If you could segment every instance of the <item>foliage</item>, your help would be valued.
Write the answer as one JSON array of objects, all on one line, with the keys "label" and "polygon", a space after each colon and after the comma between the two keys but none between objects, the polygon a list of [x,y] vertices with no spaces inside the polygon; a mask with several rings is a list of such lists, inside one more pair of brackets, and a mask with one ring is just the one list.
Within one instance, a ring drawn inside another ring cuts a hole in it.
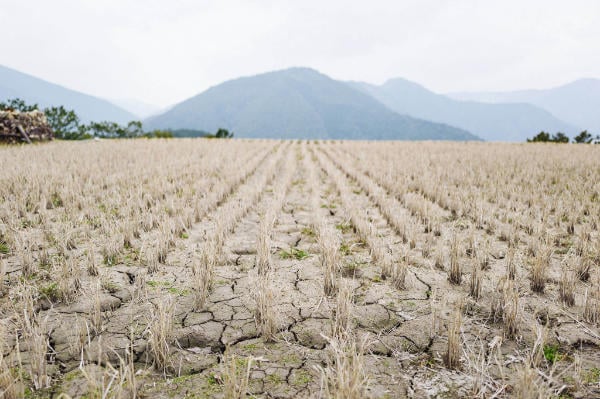
[{"label": "foliage", "polygon": [[233,132],[230,132],[226,129],[219,128],[216,134],[215,135],[216,138],[233,138],[234,134]]},{"label": "foliage", "polygon": [[550,141],[558,143],[569,143],[569,137],[565,135],[565,134],[561,132],[558,132],[554,135],[553,135]]},{"label": "foliage", "polygon": [[205,131],[192,129],[173,129],[175,130],[171,130],[173,134],[174,137],[181,138],[189,138],[208,137],[212,136],[211,134]]},{"label": "foliage", "polygon": [[38,104],[33,104],[31,105],[27,104],[22,100],[18,98],[13,98],[15,99],[10,99],[5,102],[0,102],[0,110],[4,111],[9,110],[13,110],[23,112],[30,112],[38,109]]},{"label": "foliage", "polygon": [[143,137],[154,138],[190,138],[209,137],[213,137],[215,136],[202,130],[188,129],[157,129],[150,132],[145,133]]},{"label": "foliage", "polygon": [[292,248],[288,251],[285,250],[281,250],[279,254],[282,259],[291,259],[293,258],[297,260],[302,260],[309,256],[309,255],[306,251],[296,248]]},{"label": "foliage", "polygon": [[66,110],[62,105],[57,107],[51,107],[43,109],[49,124],[54,132],[55,137],[63,139],[75,139],[80,138],[81,133],[80,128],[80,122],[79,118],[73,110]]},{"label": "foliage", "polygon": [[551,136],[546,132],[542,131],[530,139],[527,139],[527,142],[544,142],[565,143],[569,143],[569,137],[565,135],[565,134],[561,132],[557,132],[557,133]]},{"label": "foliage", "polygon": [[555,363],[555,362],[560,360],[562,357],[559,352],[559,347],[556,345],[545,345],[543,349],[545,359],[551,364]]},{"label": "foliage", "polygon": [[81,125],[79,130],[90,137],[109,138],[133,138],[142,137],[146,135],[143,130],[141,121],[130,121],[125,127],[117,123],[108,121],[103,121],[101,122],[92,122],[88,125]]},{"label": "foliage", "polygon": [[[561,132],[551,135],[547,132],[542,131],[536,135],[532,138],[528,138],[527,142],[538,142],[561,143],[569,143],[570,141],[568,136]],[[594,138],[586,129],[573,138],[573,143],[584,144],[588,144],[592,143],[596,144],[600,144],[600,135],[598,135]]]},{"label": "foliage", "polygon": [[219,128],[215,134],[213,135],[207,135],[207,137],[212,138],[232,138],[234,137],[234,133],[233,132],[229,132],[227,129]]},{"label": "foliage", "polygon": [[56,302],[60,300],[61,296],[59,288],[57,283],[55,282],[51,282],[51,283],[45,286],[39,288],[39,291],[41,295],[45,297],[49,300],[53,302]]},{"label": "foliage", "polygon": [[546,132],[542,131],[541,132],[537,134],[537,135],[530,139],[528,137],[527,142],[549,142],[550,140],[550,134]]},{"label": "foliage", "polygon": [[592,142],[593,138],[591,134],[585,130],[578,135],[574,137],[574,141],[577,143],[579,143],[588,144]]},{"label": "foliage", "polygon": [[174,136],[172,131],[168,130],[161,130],[157,129],[155,130],[144,134],[144,137],[151,138],[173,138]]},{"label": "foliage", "polygon": [[127,125],[123,130],[126,138],[133,138],[143,136],[144,134],[141,121],[129,121]]}]

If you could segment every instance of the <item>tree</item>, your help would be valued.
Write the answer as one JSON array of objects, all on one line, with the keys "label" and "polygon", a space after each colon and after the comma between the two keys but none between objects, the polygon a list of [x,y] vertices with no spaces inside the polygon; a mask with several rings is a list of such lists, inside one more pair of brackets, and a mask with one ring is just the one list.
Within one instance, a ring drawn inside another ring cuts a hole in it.
[{"label": "tree", "polygon": [[5,102],[0,102],[0,110],[4,111],[9,110],[13,110],[23,112],[30,112],[39,109],[37,104],[30,105],[26,104],[24,100],[17,98],[13,98],[15,99],[10,99]]},{"label": "tree", "polygon": [[581,133],[574,137],[574,141],[577,143],[587,144],[592,143],[593,139],[592,135],[586,130],[585,130],[581,132]]},{"label": "tree", "polygon": [[219,138],[233,138],[234,134],[233,132],[229,132],[227,129],[219,128],[214,137]]},{"label": "tree", "polygon": [[160,130],[158,129],[144,134],[144,137],[151,138],[172,138],[174,137],[173,133],[169,130]]},{"label": "tree", "polygon": [[546,132],[542,131],[539,133],[531,139],[527,139],[527,142],[547,142],[551,141],[550,138],[550,134]]},{"label": "tree", "polygon": [[125,132],[125,136],[129,138],[134,138],[143,136],[144,132],[142,127],[142,123],[139,121],[130,121],[124,130]]},{"label": "tree", "polygon": [[77,130],[78,131],[67,134],[63,139],[68,140],[84,140],[93,138],[93,136],[88,132],[88,128],[86,125],[80,124],[82,125],[79,125]]},{"label": "tree", "polygon": [[75,139],[79,138],[80,128],[80,122],[79,118],[73,110],[67,110],[63,106],[53,107],[43,109],[49,124],[54,132],[55,136],[62,139]]},{"label": "tree", "polygon": [[568,136],[561,132],[557,132],[556,134],[552,136],[551,140],[552,142],[561,143],[569,143],[570,140]]},{"label": "tree", "polygon": [[114,122],[105,121],[101,122],[92,122],[87,126],[85,130],[93,136],[96,137],[108,138],[112,138],[125,137],[125,130],[118,124]]}]

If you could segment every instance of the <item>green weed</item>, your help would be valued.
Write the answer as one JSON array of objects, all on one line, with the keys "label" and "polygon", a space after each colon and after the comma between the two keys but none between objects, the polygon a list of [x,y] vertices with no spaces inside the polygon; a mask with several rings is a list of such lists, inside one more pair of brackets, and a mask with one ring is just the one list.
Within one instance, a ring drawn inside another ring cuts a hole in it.
[{"label": "green weed", "polygon": [[293,258],[297,260],[302,260],[308,257],[309,255],[306,251],[298,249],[299,248],[292,248],[288,251],[282,249],[279,253],[281,259],[291,259]]}]

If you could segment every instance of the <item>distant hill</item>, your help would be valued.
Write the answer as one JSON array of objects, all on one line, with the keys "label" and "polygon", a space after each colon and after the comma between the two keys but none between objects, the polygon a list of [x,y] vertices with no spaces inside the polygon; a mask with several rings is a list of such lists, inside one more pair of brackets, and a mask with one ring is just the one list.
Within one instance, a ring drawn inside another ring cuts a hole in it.
[{"label": "distant hill", "polygon": [[394,111],[412,116],[455,126],[469,131],[488,141],[522,141],[542,130],[546,130],[551,132],[562,131],[570,134],[578,132],[578,128],[560,120],[547,111],[533,105],[521,103],[507,104],[493,104],[471,101],[460,101],[430,91],[419,84],[400,78],[395,78],[388,81],[382,85],[378,86],[360,82],[348,82],[351,86],[371,95]]},{"label": "distant hill", "polygon": [[389,109],[370,96],[308,68],[292,68],[290,69],[227,81],[176,105],[164,113],[147,119],[144,124],[148,129],[163,128],[186,128],[213,132],[222,127],[234,132],[236,137],[275,138],[336,139],[412,139],[477,140],[477,137],[464,130],[443,124],[435,123],[399,114]]},{"label": "distant hill", "polygon": [[73,109],[84,123],[91,121],[110,121],[121,123],[140,119],[131,113],[105,100],[78,92],[43,80],[0,65],[0,102],[12,98],[19,98],[29,103],[37,103],[40,107],[57,106],[62,105],[69,109]]},{"label": "distant hill", "polygon": [[554,88],[538,90],[526,90],[507,92],[473,92],[451,93],[447,95],[457,99],[472,100],[493,103],[503,102],[507,103],[524,102],[532,104],[544,109],[561,119],[582,129],[586,129],[595,134],[600,134],[600,79],[580,79],[573,82]]}]

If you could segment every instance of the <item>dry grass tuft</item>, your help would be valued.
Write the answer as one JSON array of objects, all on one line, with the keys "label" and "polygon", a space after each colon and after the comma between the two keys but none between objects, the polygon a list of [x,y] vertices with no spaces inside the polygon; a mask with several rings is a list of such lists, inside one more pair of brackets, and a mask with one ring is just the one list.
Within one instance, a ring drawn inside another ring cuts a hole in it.
[{"label": "dry grass tuft", "polygon": [[22,381],[21,373],[14,373],[10,365],[5,356],[5,354],[9,349],[6,344],[6,333],[7,335],[5,320],[1,320],[0,323],[0,398],[7,399],[19,399],[24,397],[24,391]]},{"label": "dry grass tuft", "polygon": [[146,301],[148,296],[147,287],[147,270],[139,270],[135,276],[133,289],[132,300],[136,303],[141,303]]},{"label": "dry grass tuft", "polygon": [[435,253],[434,263],[434,267],[439,270],[445,270],[444,261],[444,248],[440,241],[437,247]]},{"label": "dry grass tuft", "polygon": [[[6,271],[6,262],[4,259],[0,259],[0,297],[4,296],[6,289],[5,285]],[[1,341],[1,336],[0,338],[0,343]]]},{"label": "dry grass tuft", "polygon": [[321,393],[322,397],[337,399],[361,399],[367,397],[367,391],[369,380],[363,354],[367,346],[366,340],[358,345],[353,337],[347,337],[343,339],[328,339],[329,365],[325,368],[316,368],[321,372],[322,384]]},{"label": "dry grass tuft", "polygon": [[91,287],[92,291],[92,300],[89,312],[89,317],[92,329],[95,334],[101,334],[103,327],[103,318],[101,306],[100,295],[102,289],[101,287],[101,283],[98,279]]},{"label": "dry grass tuft", "polygon": [[577,257],[575,261],[576,263],[576,274],[578,279],[583,282],[587,282],[590,277],[590,273],[593,263],[592,259],[588,257]]},{"label": "dry grass tuft", "polygon": [[324,292],[326,296],[334,296],[337,291],[338,285],[337,281],[340,268],[340,257],[339,250],[340,244],[335,231],[329,226],[321,222],[318,232],[318,243],[320,250],[320,258],[324,276]]},{"label": "dry grass tuft", "polygon": [[171,240],[167,239],[168,240],[160,240],[156,243],[155,250],[155,258],[157,262],[162,264],[166,263]]},{"label": "dry grass tuft", "polygon": [[451,283],[456,285],[460,285],[462,281],[462,273],[460,264],[459,253],[460,253],[459,248],[458,238],[455,232],[451,242],[450,253],[450,265],[448,279]]},{"label": "dry grass tuft", "polygon": [[210,292],[212,286],[212,282],[215,264],[214,246],[210,243],[206,243],[201,252],[200,259],[195,261],[192,265],[192,290],[194,294],[194,310],[199,311],[203,310],[205,306],[207,298]]},{"label": "dry grass tuft", "polygon": [[514,386],[514,397],[520,399],[542,399],[556,397],[541,377],[536,369],[532,367],[527,363],[526,363],[517,370],[517,380]]},{"label": "dry grass tuft", "polygon": [[33,276],[37,272],[37,268],[30,251],[25,244],[21,244],[20,248],[18,250],[18,254],[21,266],[21,270],[22,274],[25,278],[29,278]]},{"label": "dry grass tuft", "polygon": [[249,385],[250,373],[253,360],[252,358],[243,358],[239,357],[234,354],[223,356],[221,369],[223,384],[223,397],[226,399],[245,399],[247,396]]},{"label": "dry grass tuft", "polygon": [[154,365],[156,369],[166,372],[171,367],[170,354],[170,343],[173,331],[173,321],[174,301],[170,296],[166,296],[153,305],[153,309],[149,326],[149,333],[148,340],[150,351],[154,361]]},{"label": "dry grass tuft", "polygon": [[123,249],[122,242],[121,238],[117,236],[108,238],[103,247],[101,253],[102,251],[103,260],[104,264],[108,266],[113,266],[117,264]]},{"label": "dry grass tuft", "polygon": [[515,281],[502,277],[499,282],[492,303],[492,316],[495,321],[502,320],[504,328],[504,335],[508,338],[515,338],[518,332],[518,328],[520,321],[520,307],[518,291],[515,286]]},{"label": "dry grass tuft", "polygon": [[43,318],[38,314],[32,315],[24,311],[22,320],[23,334],[23,339],[27,344],[29,348],[29,373],[34,389],[38,390],[51,387],[51,379],[48,373],[48,369],[46,359],[49,347],[49,342],[47,322],[47,318]]},{"label": "dry grass tuft", "polygon": [[470,286],[469,295],[476,300],[480,298],[481,292],[481,277],[482,271],[478,262],[474,261],[473,264],[470,282]]},{"label": "dry grass tuft", "polygon": [[540,367],[545,359],[544,353],[544,349],[546,345],[548,334],[548,328],[535,322],[533,326],[534,336],[534,343],[530,353],[529,354],[529,363],[531,367]]},{"label": "dry grass tuft", "polygon": [[92,249],[88,249],[86,252],[86,258],[87,266],[86,268],[89,276],[95,277],[99,275],[99,271],[97,263],[95,259],[94,253]]},{"label": "dry grass tuft", "polygon": [[586,289],[584,298],[584,302],[583,319],[588,322],[592,324],[600,324],[600,283],[597,282],[595,287],[592,287],[591,290]]},{"label": "dry grass tuft", "polygon": [[259,276],[254,294],[254,299],[256,304],[255,313],[255,320],[258,331],[265,342],[273,342],[276,336],[277,330],[273,293],[268,274],[263,276]]},{"label": "dry grass tuft", "polygon": [[404,256],[397,262],[392,262],[392,269],[391,278],[392,284],[396,289],[401,290],[406,289],[406,277],[408,268],[409,260],[409,253],[410,252],[406,251]]},{"label": "dry grass tuft", "polygon": [[257,249],[256,263],[259,275],[266,275],[270,271],[272,267],[271,252],[271,224],[264,217],[260,223],[258,236],[257,239]]},{"label": "dry grass tuft", "polygon": [[[137,375],[133,361],[134,356],[132,348],[129,344],[126,349],[125,359],[116,353],[119,363],[117,367],[113,366],[110,362],[106,362],[105,367],[101,368],[95,364],[87,365],[82,361],[79,367],[80,372],[87,382],[87,392],[83,397],[103,398],[112,399],[134,399],[139,398],[139,385],[137,382]],[[102,357],[102,350],[99,345],[98,359]],[[68,399],[64,397],[59,395],[58,398]]]},{"label": "dry grass tuft", "polygon": [[430,256],[432,252],[433,242],[433,238],[429,235],[427,235],[421,251],[422,255],[422,257],[426,259]]},{"label": "dry grass tuft", "polygon": [[441,326],[443,322],[440,316],[442,309],[444,309],[446,304],[444,299],[441,298],[437,289],[435,289],[431,297],[431,302],[430,306],[431,312],[431,320],[430,325],[429,338],[432,339],[438,335],[441,329]]},{"label": "dry grass tuft", "polygon": [[504,333],[507,338],[515,338],[518,332],[518,328],[520,321],[520,308],[518,292],[511,280],[506,280],[505,286],[504,286],[502,291],[504,307],[503,312]]},{"label": "dry grass tuft", "polygon": [[148,273],[149,274],[153,274],[157,273],[160,269],[159,254],[159,248],[153,247],[146,252],[145,257],[145,263]]},{"label": "dry grass tuft", "polygon": [[575,291],[576,277],[575,273],[567,269],[566,265],[563,265],[561,272],[561,276],[559,284],[559,292],[561,301],[567,306],[575,306]]},{"label": "dry grass tuft", "polygon": [[506,258],[507,258],[506,263],[506,270],[507,278],[511,280],[515,280],[516,274],[516,249],[513,247],[509,247],[508,250]]},{"label": "dry grass tuft", "polygon": [[444,361],[447,368],[452,369],[460,369],[460,357],[462,352],[461,337],[462,313],[462,306],[460,305],[455,309],[452,322],[450,324],[448,331],[448,336],[447,351],[444,357]]},{"label": "dry grass tuft", "polygon": [[344,281],[340,283],[334,314],[333,327],[333,337],[340,339],[349,335],[352,327],[353,299],[353,290],[349,283]]},{"label": "dry grass tuft", "polygon": [[82,288],[81,277],[81,270],[73,257],[68,259],[61,259],[58,274],[60,276],[57,282],[57,287],[60,298],[64,303],[70,303],[74,301],[79,294]]},{"label": "dry grass tuft", "polygon": [[478,254],[478,261],[480,265],[481,270],[489,270],[491,266],[490,253],[490,245],[489,241],[486,241],[485,245],[484,243],[484,248],[479,251]]},{"label": "dry grass tuft", "polygon": [[550,260],[551,253],[547,250],[538,250],[532,261],[531,269],[530,274],[530,284],[532,291],[539,293],[543,293],[545,288],[546,282],[546,275]]}]

